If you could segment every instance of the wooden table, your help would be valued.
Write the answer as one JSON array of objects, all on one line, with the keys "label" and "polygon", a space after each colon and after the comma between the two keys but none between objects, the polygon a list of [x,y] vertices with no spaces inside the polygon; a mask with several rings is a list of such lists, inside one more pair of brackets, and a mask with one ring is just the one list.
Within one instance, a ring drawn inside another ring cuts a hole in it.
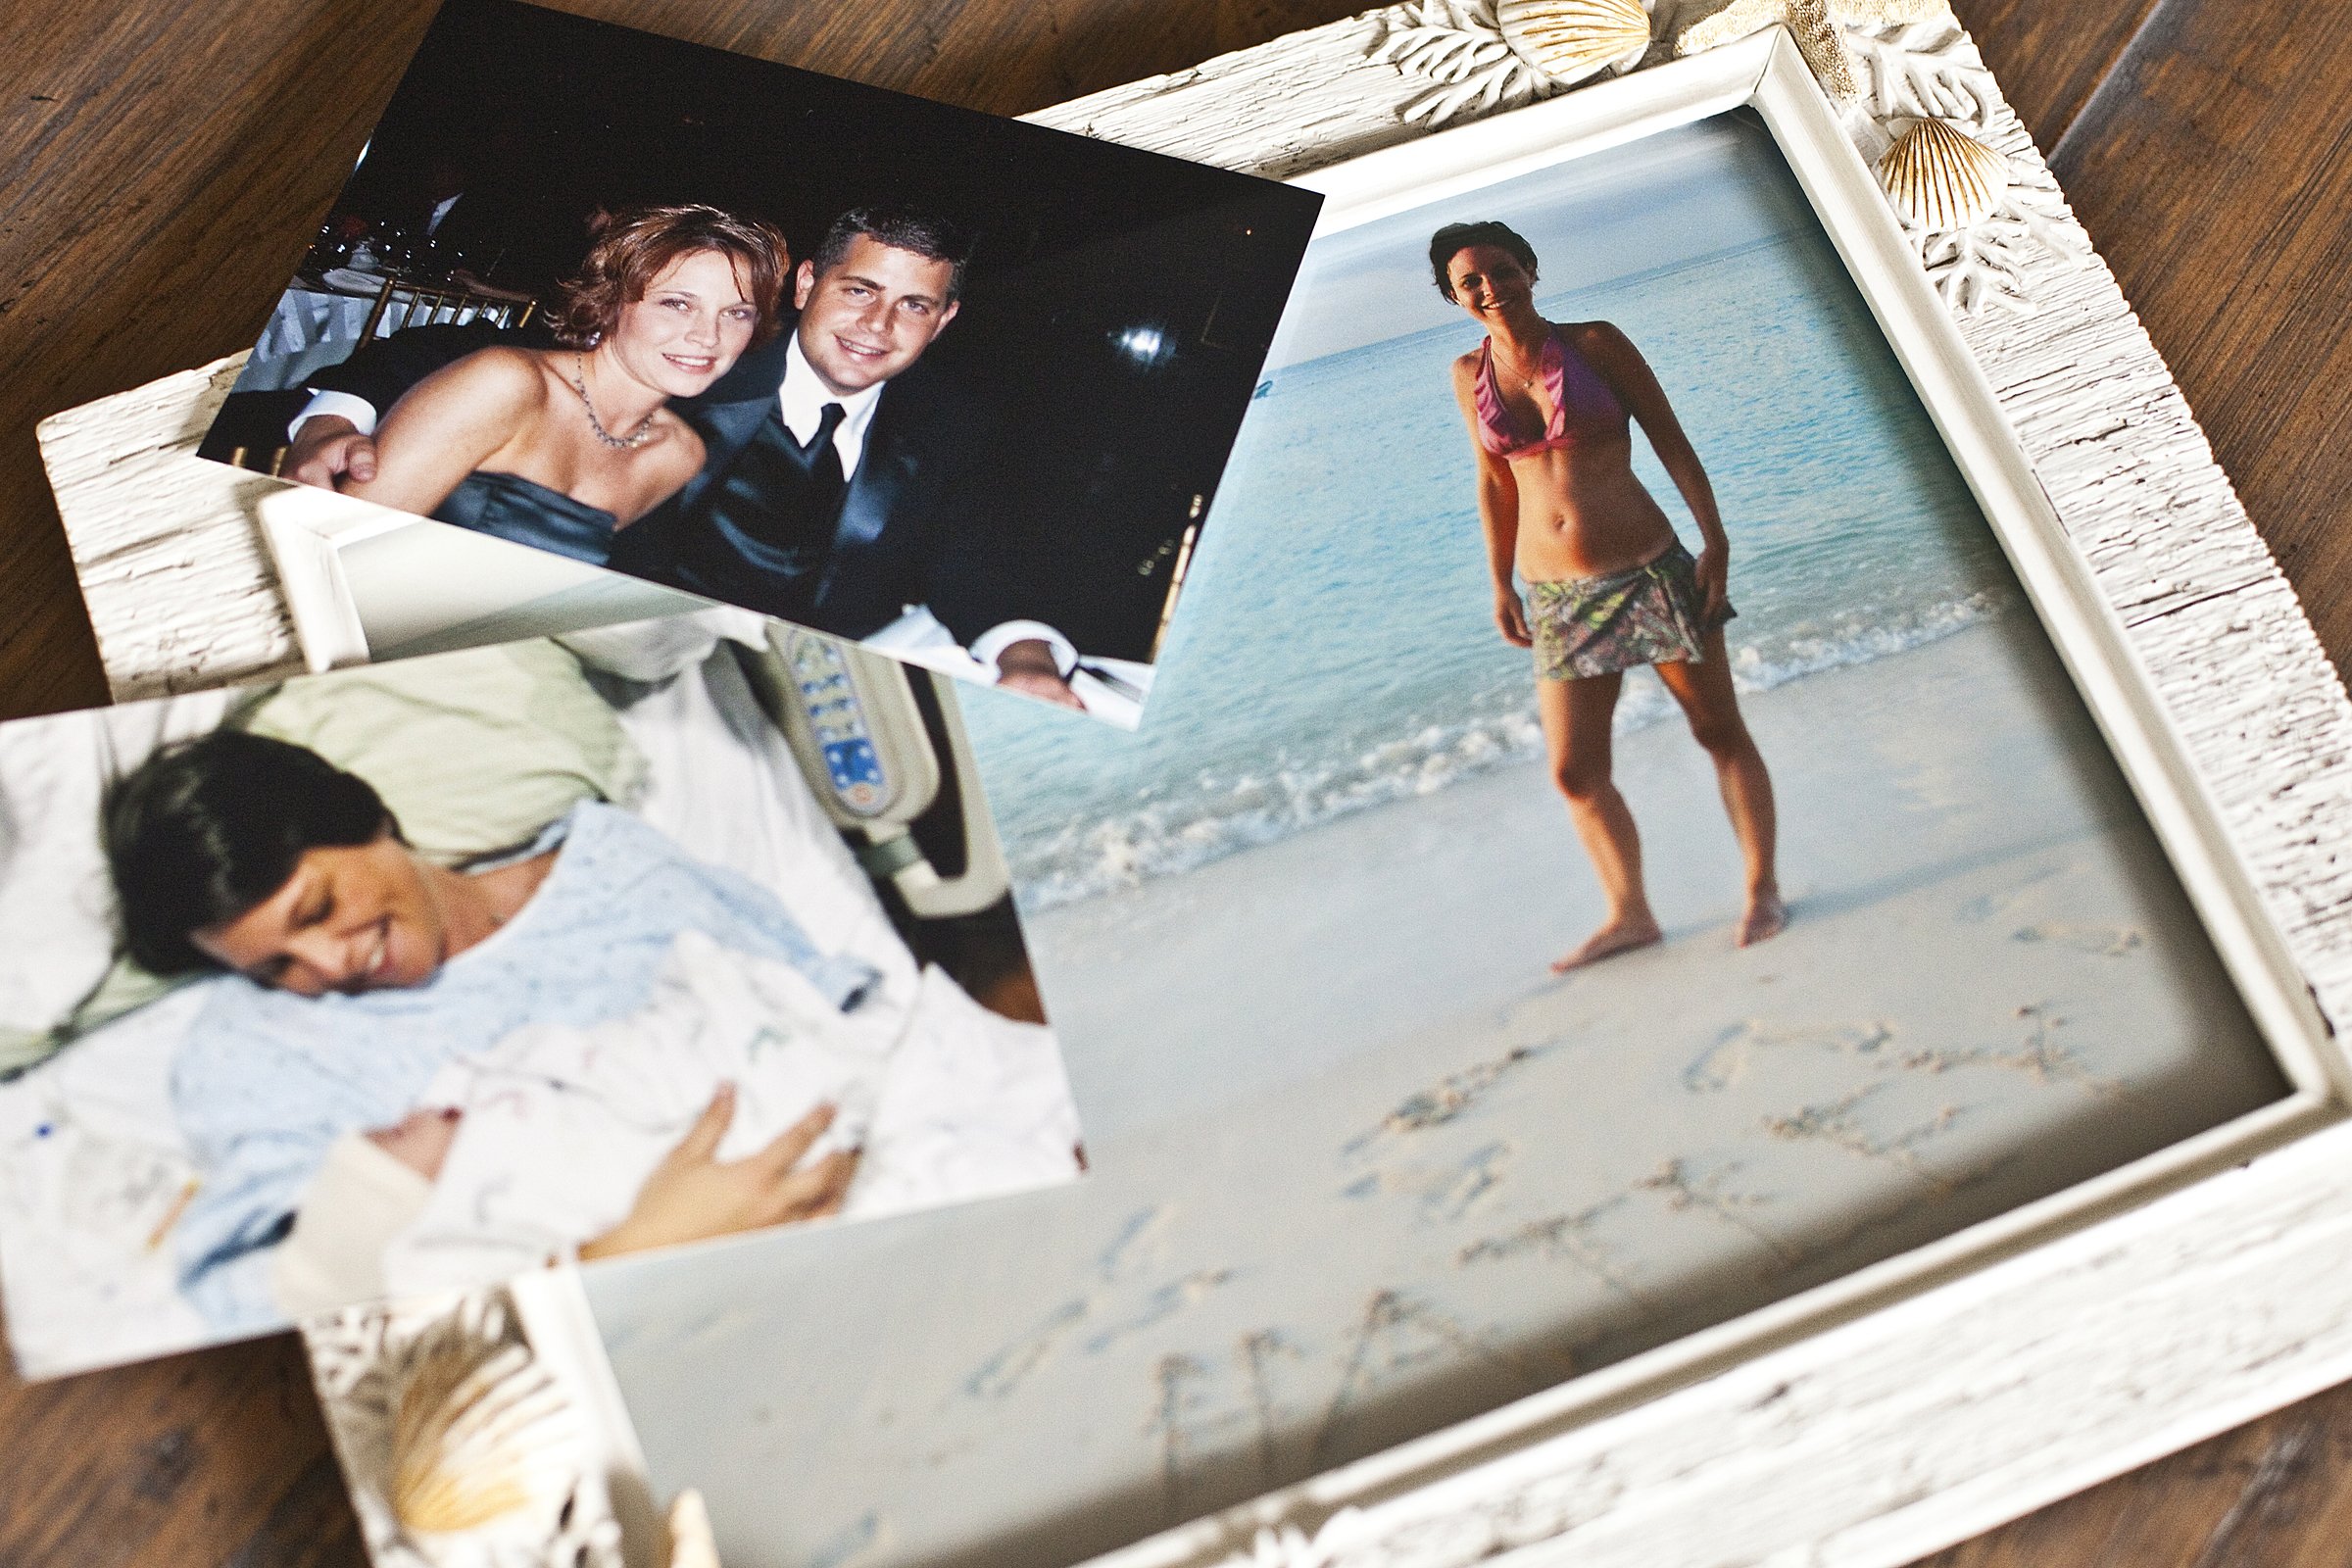
[{"label": "wooden table", "polygon": [[[0,717],[102,703],[106,690],[31,436],[37,417],[245,347],[258,333],[430,15],[429,0],[215,0],[110,7],[15,2],[8,26],[0,172]],[[1953,0],[2179,378],[2340,669],[2352,646],[2351,534],[2329,526],[2352,478],[2352,7],[2335,0],[2137,0],[2059,7],[2046,0]],[[0,1377],[0,1565],[235,1563],[250,1568],[359,1561],[358,1540],[293,1340],[285,1337],[31,1389]],[[1349,14],[1353,0],[573,0],[582,13],[996,112],[1019,113]],[[1938,1568],[2106,1563],[2149,1568],[2343,1561],[2352,1546],[2352,1390],[2335,1390],[1936,1557]]]}]

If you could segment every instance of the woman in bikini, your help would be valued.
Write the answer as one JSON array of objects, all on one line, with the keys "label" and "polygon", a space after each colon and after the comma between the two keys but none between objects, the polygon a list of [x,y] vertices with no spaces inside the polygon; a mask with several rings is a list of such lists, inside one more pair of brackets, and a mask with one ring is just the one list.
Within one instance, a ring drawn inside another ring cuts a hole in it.
[{"label": "woman in bikini", "polygon": [[[1526,240],[1502,222],[1452,223],[1434,234],[1429,252],[1437,287],[1488,329],[1488,340],[1452,364],[1453,387],[1476,450],[1479,506],[1495,591],[1494,617],[1506,642],[1534,649],[1542,723],[1553,776],[1601,883],[1608,909],[1600,928],[1552,965],[1560,972],[1661,940],[1644,889],[1639,832],[1612,779],[1611,726],[1625,669],[1652,665],[1716,766],[1722,797],[1744,859],[1745,903],[1734,939],[1742,948],[1775,935],[1788,921],[1775,873],[1775,809],[1769,774],[1737,706],[1726,654],[1728,543],[1705,473],[1654,375],[1629,339],[1609,322],[1550,323],[1534,307],[1537,258]],[[1694,561],[1633,469],[1630,424],[1637,419],[1695,519],[1704,543]]]}]

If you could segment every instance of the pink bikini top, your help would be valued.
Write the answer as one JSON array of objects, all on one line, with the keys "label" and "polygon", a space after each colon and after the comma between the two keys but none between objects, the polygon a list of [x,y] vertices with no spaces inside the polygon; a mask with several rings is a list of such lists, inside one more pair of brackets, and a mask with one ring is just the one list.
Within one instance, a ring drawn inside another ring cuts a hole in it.
[{"label": "pink bikini top", "polygon": [[1542,359],[1541,371],[1552,408],[1549,423],[1540,436],[1527,437],[1503,402],[1495,381],[1492,340],[1483,343],[1475,395],[1479,439],[1487,451],[1505,459],[1573,446],[1584,440],[1604,436],[1625,437],[1629,427],[1629,416],[1606,380],[1554,330],[1546,340]]}]

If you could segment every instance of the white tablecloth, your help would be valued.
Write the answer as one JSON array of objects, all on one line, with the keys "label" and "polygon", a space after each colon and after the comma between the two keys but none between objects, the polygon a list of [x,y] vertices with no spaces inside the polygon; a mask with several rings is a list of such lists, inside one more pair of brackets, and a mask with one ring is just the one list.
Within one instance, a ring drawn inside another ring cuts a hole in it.
[{"label": "white tablecloth", "polygon": [[[237,385],[240,391],[281,390],[303,384],[311,374],[344,361],[357,346],[374,298],[295,287],[282,294]],[[474,309],[440,317],[447,322],[472,319]],[[398,319],[398,310],[387,313],[387,322]],[[379,324],[378,335],[386,335],[387,327]]]}]

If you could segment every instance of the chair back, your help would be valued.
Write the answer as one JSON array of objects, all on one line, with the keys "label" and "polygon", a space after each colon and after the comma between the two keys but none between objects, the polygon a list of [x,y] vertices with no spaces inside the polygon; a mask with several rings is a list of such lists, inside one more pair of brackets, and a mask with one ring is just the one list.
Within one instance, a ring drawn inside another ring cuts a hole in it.
[{"label": "chair back", "polygon": [[503,329],[514,329],[529,322],[539,303],[534,299],[477,293],[459,286],[418,282],[394,275],[384,281],[361,333],[362,342],[412,325],[454,323],[489,318]]}]

